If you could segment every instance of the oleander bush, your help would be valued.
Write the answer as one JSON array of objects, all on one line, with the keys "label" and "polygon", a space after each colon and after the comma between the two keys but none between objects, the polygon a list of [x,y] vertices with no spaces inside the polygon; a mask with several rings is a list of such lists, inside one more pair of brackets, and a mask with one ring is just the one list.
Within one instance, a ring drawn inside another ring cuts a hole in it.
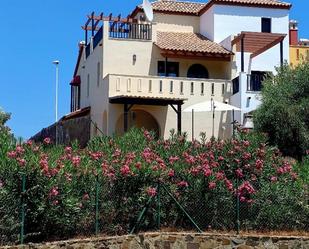
[{"label": "oleander bush", "polygon": [[[157,229],[158,196],[160,197],[161,209],[160,215],[162,227],[185,229],[194,229],[192,224],[176,204],[166,190],[180,203],[202,230],[234,230],[236,226],[236,200],[239,199],[240,215],[240,225],[242,230],[297,230],[308,231],[309,208],[308,203],[308,170],[296,163],[283,157],[277,148],[268,146],[264,135],[239,130],[235,138],[227,141],[215,140],[206,141],[203,136],[200,141],[188,142],[185,134],[178,135],[172,131],[169,140],[157,139],[150,132],[133,129],[122,137],[99,137],[92,140],[86,149],[81,150],[76,142],[69,147],[55,146],[49,138],[45,139],[43,144],[35,144],[30,141],[16,146],[12,144],[8,138],[1,137],[0,191],[0,243],[17,242],[20,229],[21,205],[25,202],[25,225],[26,241],[38,241],[89,235],[94,233],[97,207],[98,213],[97,218],[100,232],[110,234],[127,234],[135,223],[140,212],[150,199],[140,230]],[[26,192],[22,193],[22,176],[26,179]],[[309,159],[305,158],[307,169]]]}]

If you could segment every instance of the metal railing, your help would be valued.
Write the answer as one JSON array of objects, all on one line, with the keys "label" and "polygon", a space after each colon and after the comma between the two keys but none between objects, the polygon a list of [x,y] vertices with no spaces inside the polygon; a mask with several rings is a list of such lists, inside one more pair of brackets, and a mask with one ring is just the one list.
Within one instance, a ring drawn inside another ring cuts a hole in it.
[{"label": "metal railing", "polygon": [[109,25],[109,37],[112,38],[123,39],[144,40],[152,40],[152,25],[150,24],[142,24],[126,22],[110,22]]}]

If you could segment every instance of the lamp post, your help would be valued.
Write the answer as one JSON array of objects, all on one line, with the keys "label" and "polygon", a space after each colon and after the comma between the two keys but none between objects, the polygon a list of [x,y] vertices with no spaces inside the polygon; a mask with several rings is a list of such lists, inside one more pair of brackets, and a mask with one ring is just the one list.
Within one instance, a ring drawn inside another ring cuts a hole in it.
[{"label": "lamp post", "polygon": [[58,93],[59,77],[59,66],[60,62],[58,60],[54,60],[56,61],[53,61],[53,63],[56,67],[56,85],[55,102],[55,117],[56,127],[55,142],[57,146],[58,143],[58,123],[57,125],[58,119]]}]

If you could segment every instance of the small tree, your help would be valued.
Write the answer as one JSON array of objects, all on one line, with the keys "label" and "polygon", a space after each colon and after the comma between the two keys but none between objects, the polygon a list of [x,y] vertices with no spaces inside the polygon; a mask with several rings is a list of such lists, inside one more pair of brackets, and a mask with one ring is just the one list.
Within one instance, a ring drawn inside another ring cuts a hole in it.
[{"label": "small tree", "polygon": [[278,146],[281,151],[286,155],[300,159],[309,147],[309,63],[299,65],[295,70],[287,65],[277,69],[277,75],[273,77],[269,78],[264,81],[262,93],[263,102],[254,115],[254,121],[256,130],[267,133],[269,137],[269,142]]}]

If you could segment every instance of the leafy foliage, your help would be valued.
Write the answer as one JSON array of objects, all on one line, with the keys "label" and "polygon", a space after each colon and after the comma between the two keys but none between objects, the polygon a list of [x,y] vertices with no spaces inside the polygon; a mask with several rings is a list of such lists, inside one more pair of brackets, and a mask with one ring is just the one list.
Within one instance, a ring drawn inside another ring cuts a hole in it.
[{"label": "leafy foliage", "polygon": [[[26,174],[26,240],[33,242],[93,234],[95,221],[96,195],[98,200],[100,232],[110,234],[127,234],[136,221],[139,213],[149,199],[158,197],[158,183],[166,188],[184,207],[202,229],[235,230],[236,196],[240,199],[242,229],[269,230],[277,229],[290,230],[307,230],[308,204],[308,184],[297,166],[283,158],[277,149],[266,145],[266,138],[262,135],[240,131],[235,139],[227,141],[200,141],[188,142],[185,135],[178,135],[173,132],[168,140],[156,140],[152,133],[133,129],[123,137],[100,137],[93,139],[85,150],[80,150],[75,143],[71,147],[53,146],[49,138],[45,139],[43,144],[35,144],[29,141],[21,145],[8,147],[7,156],[0,158],[1,161],[7,161],[0,168],[0,242],[5,243],[18,241],[19,219],[21,200],[21,174]],[[167,194],[161,191],[161,218],[163,226],[187,229],[193,229],[192,225]],[[154,201],[149,207],[141,229],[156,229],[156,204]]]},{"label": "leafy foliage", "polygon": [[258,131],[267,133],[269,137],[269,141],[274,145],[278,145],[279,149],[285,154],[293,157],[300,158],[305,155],[305,151],[309,148],[309,63],[304,63],[294,69],[286,65],[283,67],[278,69],[278,74],[272,78],[268,78],[264,83],[262,92],[263,102],[260,108],[254,113],[254,120],[255,126]]}]

